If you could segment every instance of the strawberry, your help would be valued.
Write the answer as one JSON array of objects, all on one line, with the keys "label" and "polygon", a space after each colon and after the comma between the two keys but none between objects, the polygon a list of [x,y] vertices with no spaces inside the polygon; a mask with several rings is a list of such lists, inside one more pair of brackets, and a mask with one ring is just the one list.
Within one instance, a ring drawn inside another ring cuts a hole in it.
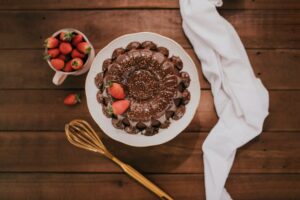
[{"label": "strawberry", "polygon": [[46,39],[44,43],[44,46],[47,48],[56,48],[58,46],[59,42],[59,40],[54,37],[50,37]]},{"label": "strawberry", "polygon": [[59,47],[60,52],[65,55],[70,53],[72,51],[72,47],[70,43],[64,42],[62,42]]},{"label": "strawberry", "polygon": [[66,41],[70,42],[72,39],[74,35],[73,36],[73,32],[61,32],[59,36],[59,39],[62,41]]},{"label": "strawberry", "polygon": [[77,46],[77,44],[83,41],[83,36],[80,34],[76,35],[72,38],[72,45]]},{"label": "strawberry", "polygon": [[128,100],[121,100],[113,102],[111,106],[109,107],[108,108],[108,113],[116,115],[120,115],[124,113],[129,107],[130,105],[130,101]]},{"label": "strawberry", "polygon": [[51,49],[47,50],[47,53],[44,58],[47,59],[55,58],[59,55],[59,51],[56,47],[55,49]]},{"label": "strawberry", "polygon": [[71,63],[71,60],[67,62],[63,70],[66,72],[72,72],[73,70]]},{"label": "strawberry", "polygon": [[51,58],[50,62],[53,67],[58,70],[60,70],[64,67],[64,63],[65,64],[63,60],[56,58],[52,59]]},{"label": "strawberry", "polygon": [[81,58],[75,58],[71,60],[71,65],[74,70],[78,70],[82,68],[83,64],[83,62]]},{"label": "strawberry", "polygon": [[66,56],[64,54],[60,54],[59,53],[58,58],[65,61],[66,60]]},{"label": "strawberry", "polygon": [[72,58],[83,58],[86,56],[78,51],[79,50],[74,49],[73,50],[71,54]]},{"label": "strawberry", "polygon": [[79,102],[79,103],[81,102],[80,97],[80,96],[81,95],[72,93],[65,97],[64,102],[65,105],[74,105]]},{"label": "strawberry", "polygon": [[108,83],[109,87],[108,85],[108,91],[111,96],[117,99],[124,99],[125,97],[125,93],[123,88],[121,84],[117,83]]},{"label": "strawberry", "polygon": [[85,54],[89,54],[91,50],[91,48],[87,42],[80,42],[79,44],[78,42],[77,48],[79,51]]}]

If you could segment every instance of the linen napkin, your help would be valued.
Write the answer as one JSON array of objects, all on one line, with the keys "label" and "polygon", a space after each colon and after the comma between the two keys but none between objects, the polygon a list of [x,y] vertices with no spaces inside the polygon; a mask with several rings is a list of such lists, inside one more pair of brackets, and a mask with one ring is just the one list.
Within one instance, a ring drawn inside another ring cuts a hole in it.
[{"label": "linen napkin", "polygon": [[268,114],[269,100],[268,92],[262,84],[260,80],[256,78],[243,45],[239,37],[233,27],[221,16],[217,13],[216,6],[222,6],[222,1],[218,0],[180,0],[180,9],[183,21],[182,24],[184,32],[190,41],[197,55],[201,61],[204,75],[211,84],[211,88],[214,98],[214,102],[219,120],[206,139],[202,147],[203,151],[206,199],[209,200],[227,200],[231,199],[224,186],[234,160],[235,154],[237,149],[261,133],[264,120]]}]

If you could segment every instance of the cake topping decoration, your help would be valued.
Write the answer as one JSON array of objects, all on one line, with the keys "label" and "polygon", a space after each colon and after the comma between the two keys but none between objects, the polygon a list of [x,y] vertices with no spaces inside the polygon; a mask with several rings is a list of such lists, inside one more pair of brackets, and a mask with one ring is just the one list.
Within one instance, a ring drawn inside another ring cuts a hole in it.
[{"label": "cake topping decoration", "polygon": [[102,111],[104,115],[112,119],[112,124],[116,129],[121,129],[130,134],[136,134],[140,133],[147,136],[151,136],[159,132],[159,129],[163,129],[168,128],[172,120],[179,120],[184,114],[191,95],[188,89],[191,80],[189,74],[183,71],[183,63],[179,57],[175,55],[169,56],[169,51],[167,48],[158,46],[151,41],[145,41],[143,42],[131,42],[125,48],[121,47],[114,50],[111,57],[103,61],[102,70],[95,78],[95,83],[99,90],[97,94],[97,100],[102,106]]}]

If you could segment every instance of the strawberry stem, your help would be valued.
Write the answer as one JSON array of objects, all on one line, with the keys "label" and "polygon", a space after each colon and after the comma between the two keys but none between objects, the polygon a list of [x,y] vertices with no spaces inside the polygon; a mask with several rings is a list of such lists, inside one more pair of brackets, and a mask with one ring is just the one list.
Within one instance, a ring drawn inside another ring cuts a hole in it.
[{"label": "strawberry stem", "polygon": [[86,54],[89,54],[91,50],[91,47],[88,47],[86,50]]},{"label": "strawberry stem", "polygon": [[48,54],[44,54],[44,57],[42,57],[46,60],[48,60],[52,57]]},{"label": "strawberry stem", "polygon": [[71,41],[71,40],[74,36],[73,32],[66,32],[63,37],[64,40]]},{"label": "strawberry stem", "polygon": [[72,62],[72,66],[78,66],[78,62],[76,60]]},{"label": "strawberry stem", "polygon": [[110,80],[106,82],[105,87],[106,88],[108,88],[112,86],[113,82]]},{"label": "strawberry stem", "polygon": [[80,94],[77,94],[75,95],[77,102],[81,103]]}]

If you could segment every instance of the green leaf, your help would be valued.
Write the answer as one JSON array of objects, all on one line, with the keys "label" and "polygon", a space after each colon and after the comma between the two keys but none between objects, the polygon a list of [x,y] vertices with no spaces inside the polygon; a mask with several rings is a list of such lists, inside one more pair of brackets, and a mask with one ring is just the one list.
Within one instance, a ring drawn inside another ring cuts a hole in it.
[{"label": "green leaf", "polygon": [[81,103],[80,94],[77,94],[75,95],[77,102]]}]

